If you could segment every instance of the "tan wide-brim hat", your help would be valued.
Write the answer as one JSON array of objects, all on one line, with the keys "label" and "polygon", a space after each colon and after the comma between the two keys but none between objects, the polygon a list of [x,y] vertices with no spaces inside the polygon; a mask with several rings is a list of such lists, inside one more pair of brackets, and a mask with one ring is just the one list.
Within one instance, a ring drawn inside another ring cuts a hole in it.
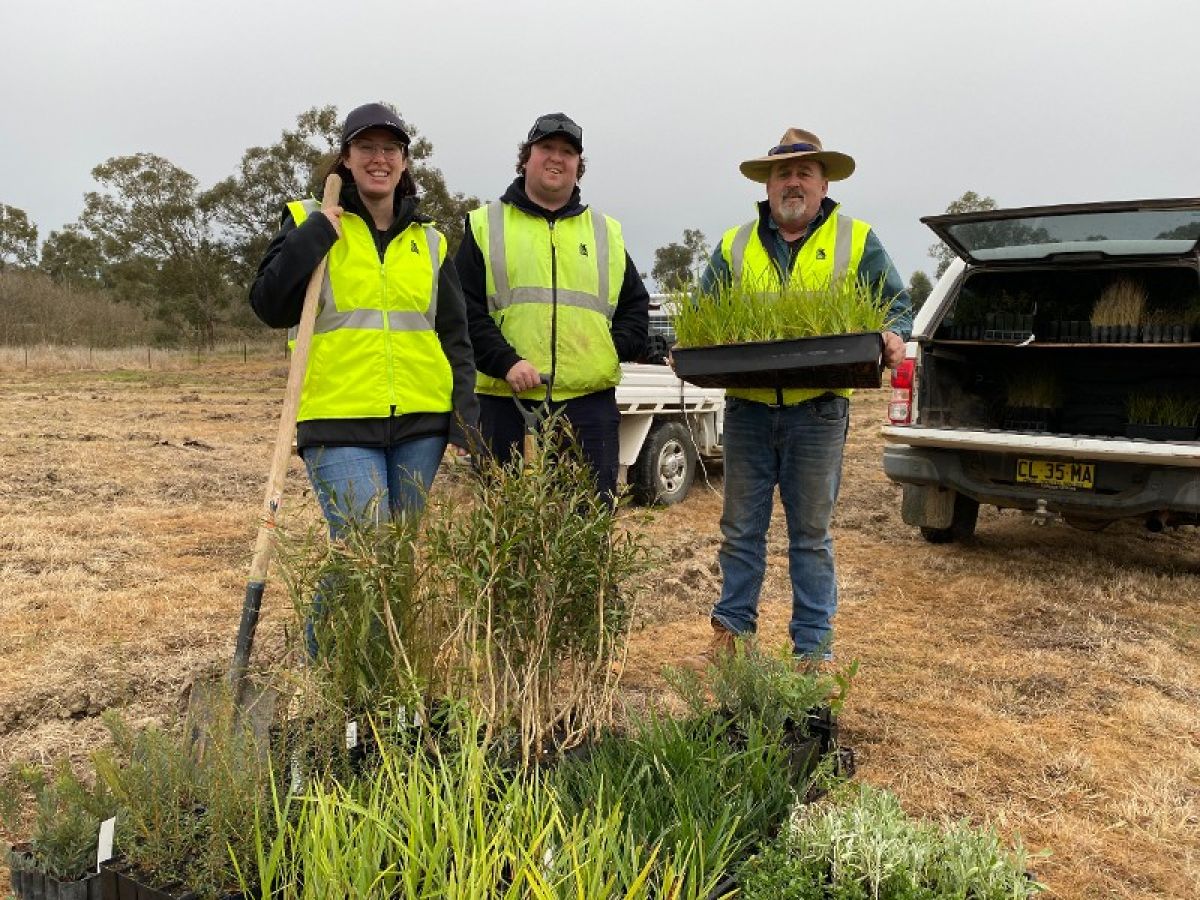
[{"label": "tan wide-brim hat", "polygon": [[740,165],[740,170],[745,177],[756,182],[765,183],[774,164],[788,159],[807,158],[821,162],[824,166],[826,178],[831,181],[844,180],[854,172],[855,163],[852,157],[836,151],[827,151],[823,149],[819,138],[811,132],[796,128],[789,128],[776,146],[769,150],[766,156],[744,161]]}]

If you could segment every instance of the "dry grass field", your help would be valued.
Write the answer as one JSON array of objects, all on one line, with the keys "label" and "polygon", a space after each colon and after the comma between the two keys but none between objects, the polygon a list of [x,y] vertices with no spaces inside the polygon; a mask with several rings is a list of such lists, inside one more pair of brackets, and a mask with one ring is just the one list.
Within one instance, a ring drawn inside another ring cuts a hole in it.
[{"label": "dry grass field", "polygon": [[[1154,535],[1131,525],[1089,535],[1060,525],[1037,527],[1022,515],[982,511],[977,540],[965,546],[931,546],[899,521],[899,493],[880,470],[882,391],[858,393],[836,530],[841,592],[837,647],[840,659],[862,665],[842,720],[844,740],[857,751],[859,779],[894,790],[911,813],[988,822],[1047,856],[1033,866],[1054,897],[1195,898],[1200,877],[1200,537],[1194,528]],[[196,368],[95,370],[0,363],[0,765],[69,753],[79,760],[104,737],[98,713],[118,707],[134,722],[174,717],[190,681],[221,672],[230,656],[285,374],[282,361],[237,360]],[[715,567],[720,471],[676,508],[626,515],[661,552],[661,564],[640,586],[642,628],[634,634],[623,682],[630,700],[640,704],[662,695],[661,667],[695,651],[708,637],[706,614],[719,584]],[[761,635],[782,644],[789,603],[781,521],[772,531]],[[266,659],[281,654],[291,609],[277,584],[269,589],[257,652]],[[292,523],[314,520],[317,511],[297,460],[284,504]]]}]

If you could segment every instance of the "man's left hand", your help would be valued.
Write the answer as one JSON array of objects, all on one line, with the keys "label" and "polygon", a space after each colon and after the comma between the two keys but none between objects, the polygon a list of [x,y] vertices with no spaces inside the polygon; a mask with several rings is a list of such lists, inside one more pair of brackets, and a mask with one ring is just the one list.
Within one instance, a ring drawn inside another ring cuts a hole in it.
[{"label": "man's left hand", "polygon": [[883,350],[883,362],[886,367],[894,369],[904,360],[906,351],[906,343],[902,337],[893,331],[883,332],[884,345]]}]

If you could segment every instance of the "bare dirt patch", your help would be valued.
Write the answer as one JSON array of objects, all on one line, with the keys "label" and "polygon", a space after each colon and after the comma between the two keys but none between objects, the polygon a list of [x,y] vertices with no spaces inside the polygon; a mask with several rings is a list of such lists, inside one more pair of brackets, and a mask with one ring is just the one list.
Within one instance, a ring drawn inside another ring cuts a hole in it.
[{"label": "bare dirt patch", "polygon": [[[879,426],[885,405],[882,391],[857,394],[836,526],[841,606],[837,622],[839,658],[862,664],[843,722],[844,739],[857,750],[860,779],[895,790],[911,813],[985,821],[1051,855],[1035,864],[1037,874],[1061,897],[1194,898],[1200,876],[1200,543],[1195,529],[1153,534],[1127,524],[1093,535],[1060,526],[1036,527],[1019,514],[982,510],[977,540],[964,546],[930,546],[899,520],[899,491],[881,474]],[[98,714],[119,707],[135,721],[174,717],[188,683],[222,670],[230,656],[285,374],[279,363],[249,362],[170,372],[5,372],[0,388],[0,676],[0,765],[67,752],[79,758],[103,739]],[[679,507],[625,514],[659,553],[655,570],[639,584],[641,630],[634,634],[623,681],[631,703],[653,702],[665,691],[660,669],[693,652],[708,638],[707,612],[716,594],[720,467]],[[790,602],[781,512],[770,538],[761,632],[765,640],[783,643]],[[268,588],[258,650],[263,658],[278,656],[292,612],[277,583]],[[317,513],[297,460],[284,503],[297,526],[316,521]]]}]

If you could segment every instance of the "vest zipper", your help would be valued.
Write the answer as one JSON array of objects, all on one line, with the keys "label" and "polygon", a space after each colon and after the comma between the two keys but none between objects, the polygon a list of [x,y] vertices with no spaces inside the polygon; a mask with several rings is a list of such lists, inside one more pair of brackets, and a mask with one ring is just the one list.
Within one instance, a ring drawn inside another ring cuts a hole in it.
[{"label": "vest zipper", "polygon": [[[385,261],[381,259],[380,266],[380,313],[382,318],[384,347],[388,379],[390,414],[395,417],[396,411],[396,406],[395,402],[397,394],[395,384],[394,366],[390,336],[390,326],[387,305],[387,286]],[[385,257],[388,250],[385,248]]]},{"label": "vest zipper", "polygon": [[555,220],[548,220],[551,253],[552,305],[551,334],[550,373],[551,385],[556,381],[557,351],[557,256],[556,251]]}]

